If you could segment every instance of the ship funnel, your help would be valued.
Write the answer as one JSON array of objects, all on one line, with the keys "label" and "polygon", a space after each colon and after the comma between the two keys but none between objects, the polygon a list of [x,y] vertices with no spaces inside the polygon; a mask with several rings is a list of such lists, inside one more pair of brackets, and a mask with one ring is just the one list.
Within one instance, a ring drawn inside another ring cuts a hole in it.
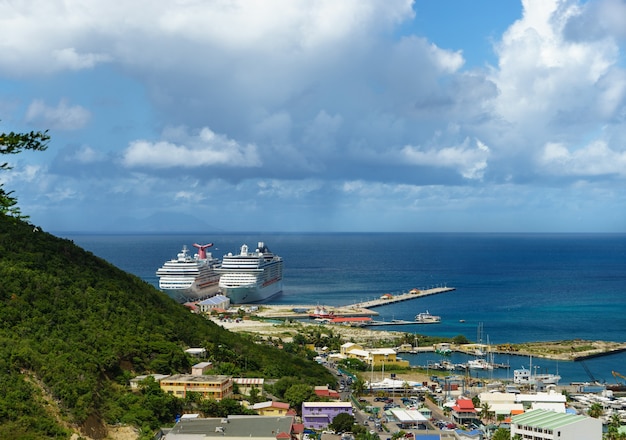
[{"label": "ship funnel", "polygon": [[198,258],[203,260],[207,258],[206,249],[212,247],[213,243],[206,244],[204,245],[200,245],[195,243],[192,245],[198,249]]}]

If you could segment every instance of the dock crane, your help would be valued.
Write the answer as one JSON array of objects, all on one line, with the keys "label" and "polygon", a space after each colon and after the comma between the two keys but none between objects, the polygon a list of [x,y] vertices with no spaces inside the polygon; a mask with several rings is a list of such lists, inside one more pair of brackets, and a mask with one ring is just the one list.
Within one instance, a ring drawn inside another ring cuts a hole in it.
[{"label": "dock crane", "polygon": [[589,369],[585,363],[581,360],[580,362],[584,369],[587,374],[593,383],[600,384],[600,381],[598,381]]},{"label": "dock crane", "polygon": [[611,371],[612,375],[616,378],[616,382],[618,377],[622,379],[626,380],[626,377],[623,375],[615,371]]}]

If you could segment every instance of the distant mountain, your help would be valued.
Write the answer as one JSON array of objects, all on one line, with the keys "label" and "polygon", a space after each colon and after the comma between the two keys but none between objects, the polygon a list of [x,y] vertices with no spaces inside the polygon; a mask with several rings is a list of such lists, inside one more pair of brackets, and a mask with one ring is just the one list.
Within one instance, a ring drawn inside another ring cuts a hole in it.
[{"label": "distant mountain", "polygon": [[130,393],[128,380],[138,374],[153,373],[169,374],[189,372],[193,361],[183,351],[189,347],[204,347],[218,368],[223,363],[245,375],[271,378],[298,377],[316,384],[328,383],[334,379],[323,367],[314,362],[268,346],[256,344],[248,337],[229,332],[178,304],[149,284],[76,246],[71,241],[53,236],[32,225],[0,215],[0,379],[0,438],[40,439],[49,438],[68,438],[73,431],[97,439],[106,437],[108,425],[121,423],[135,426],[145,432],[171,422],[182,408],[180,400],[154,389],[139,393]]}]

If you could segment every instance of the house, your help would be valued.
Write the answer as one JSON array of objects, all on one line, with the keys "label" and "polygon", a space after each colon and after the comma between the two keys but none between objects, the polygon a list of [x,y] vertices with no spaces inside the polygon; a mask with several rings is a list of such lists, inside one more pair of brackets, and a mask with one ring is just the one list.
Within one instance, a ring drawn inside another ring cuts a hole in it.
[{"label": "house", "polygon": [[163,391],[176,397],[183,398],[190,392],[200,393],[203,398],[211,398],[219,401],[233,395],[233,381],[231,376],[221,375],[202,375],[202,376],[186,374],[179,374],[170,376],[160,381],[160,386]]},{"label": "house", "polygon": [[147,375],[140,375],[130,379],[130,387],[134,390],[139,389],[141,382],[149,377],[152,377],[156,382],[160,382],[164,377],[165,378],[169,377],[169,375],[161,374],[151,374]]},{"label": "house", "polygon": [[474,407],[472,400],[464,397],[459,397],[456,402],[451,408],[451,415],[454,421],[459,424],[474,423],[478,421],[478,415],[476,410]]},{"label": "house", "polygon": [[196,364],[192,366],[192,370],[191,374],[200,376],[203,375],[213,367],[213,366],[212,362],[201,362]]},{"label": "house", "polygon": [[326,386],[314,386],[314,391],[317,396],[336,400],[340,399],[340,394],[336,390],[330,389]]},{"label": "house", "polygon": [[242,439],[251,440],[296,440],[297,436],[293,429],[294,425],[294,420],[293,416],[275,417],[253,416],[235,416],[231,415],[226,418],[204,418],[182,419],[169,430],[161,430],[165,434],[162,440],[167,440],[228,439],[238,440]]},{"label": "house", "polygon": [[253,410],[257,411],[258,414],[264,416],[284,416],[288,414],[289,408],[289,403],[270,401],[254,404],[252,407]]},{"label": "house", "polygon": [[535,409],[522,414],[513,416],[511,424],[511,437],[519,435],[523,438],[531,438],[534,440],[602,440],[602,422],[598,419],[592,418],[587,416],[564,413],[541,409]]},{"label": "house", "polygon": [[249,396],[252,389],[255,388],[259,391],[259,395],[262,393],[264,384],[264,378],[234,378],[233,380],[237,387],[240,394],[247,395]]},{"label": "house", "polygon": [[189,348],[185,350],[185,354],[186,353],[193,357],[201,359],[206,358],[206,349],[204,348]]},{"label": "house", "polygon": [[338,414],[345,413],[353,416],[353,408],[350,402],[341,402],[334,401],[330,402],[303,402],[302,407],[302,422],[305,428],[314,429],[325,429],[333,420]]},{"label": "house", "polygon": [[197,304],[197,310],[202,313],[211,313],[212,311],[223,310],[227,310],[230,306],[230,300],[228,297],[221,295],[216,295],[206,299],[198,303]]}]

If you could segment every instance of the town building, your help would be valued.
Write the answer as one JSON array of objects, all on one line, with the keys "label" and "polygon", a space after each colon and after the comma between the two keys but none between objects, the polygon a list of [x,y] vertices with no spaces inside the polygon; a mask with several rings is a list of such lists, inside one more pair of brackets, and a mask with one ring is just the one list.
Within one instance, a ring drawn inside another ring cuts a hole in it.
[{"label": "town building", "polygon": [[522,403],[516,401],[516,394],[511,393],[493,392],[484,392],[479,394],[479,398],[481,405],[486,404],[489,406],[490,412],[494,414],[496,417],[501,416],[505,418],[515,414],[520,414],[524,412],[524,407]]},{"label": "town building", "polygon": [[340,398],[340,393],[335,390],[331,389],[326,385],[322,386],[315,386],[314,389],[314,393],[319,397],[331,399],[335,400],[339,400]]},{"label": "town building", "polygon": [[200,393],[204,399],[210,399],[220,400],[233,396],[233,382],[232,377],[224,375],[200,375],[180,374],[169,376],[160,381],[160,386],[163,391],[176,397],[185,398],[188,392],[193,392]]},{"label": "town building", "polygon": [[353,408],[350,402],[344,402],[332,401],[330,402],[303,402],[302,407],[302,423],[305,428],[314,429],[318,430],[327,428],[328,426],[338,414],[345,413],[353,416]]},{"label": "town building", "polygon": [[205,362],[201,362],[196,364],[192,366],[192,370],[191,374],[200,376],[205,374],[205,373],[213,368],[213,366],[212,362],[207,361]]},{"label": "town building", "polygon": [[226,418],[183,418],[170,429],[162,428],[162,440],[196,440],[201,439],[208,440],[212,439],[251,440],[297,440],[297,435],[294,431],[294,416],[275,417],[253,416],[238,416],[230,415]]},{"label": "town building", "polygon": [[255,404],[252,407],[253,410],[257,411],[258,414],[264,416],[286,416],[289,411],[289,404],[287,403],[272,401],[268,401]]},{"label": "town building", "polygon": [[544,440],[602,440],[602,422],[598,419],[592,418],[587,416],[564,413],[541,409],[535,409],[522,414],[513,416],[511,424],[511,437],[518,435],[523,439]]},{"label": "town building", "polygon": [[409,361],[398,358],[395,350],[390,348],[382,348],[370,350],[366,350],[360,345],[353,343],[345,343],[340,348],[340,353],[342,358],[356,358],[371,366],[384,368],[397,366],[405,368],[410,366]]},{"label": "town building", "polygon": [[156,382],[160,382],[163,378],[165,378],[169,377],[169,375],[161,374],[151,374],[147,375],[140,375],[130,379],[130,385],[131,389],[136,390],[140,388],[141,382],[148,378],[149,377],[153,378]]},{"label": "town building", "polygon": [[221,295],[216,295],[206,299],[196,304],[198,312],[205,313],[210,313],[214,311],[222,312],[230,307],[230,300],[228,297]]},{"label": "town building", "polygon": [[252,389],[255,388],[259,391],[258,395],[260,396],[263,392],[264,382],[264,378],[233,378],[234,382],[237,386],[239,394],[241,394],[249,396]]},{"label": "town building", "polygon": [[472,400],[464,397],[459,397],[456,402],[451,408],[451,415],[456,424],[468,424],[477,422],[479,418],[476,410],[474,407]]}]

